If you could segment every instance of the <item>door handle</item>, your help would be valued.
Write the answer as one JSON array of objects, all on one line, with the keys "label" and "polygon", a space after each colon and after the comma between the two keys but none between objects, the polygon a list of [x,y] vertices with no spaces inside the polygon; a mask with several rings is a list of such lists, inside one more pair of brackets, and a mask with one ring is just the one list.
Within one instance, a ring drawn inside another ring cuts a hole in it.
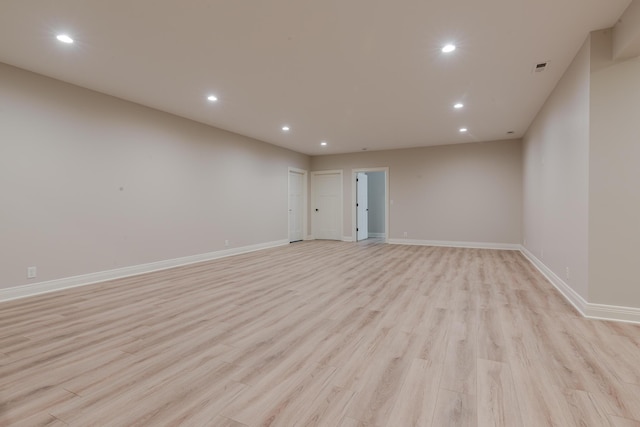
[{"label": "door handle", "polygon": [[315,211],[318,212],[319,210],[320,209],[316,208]]}]

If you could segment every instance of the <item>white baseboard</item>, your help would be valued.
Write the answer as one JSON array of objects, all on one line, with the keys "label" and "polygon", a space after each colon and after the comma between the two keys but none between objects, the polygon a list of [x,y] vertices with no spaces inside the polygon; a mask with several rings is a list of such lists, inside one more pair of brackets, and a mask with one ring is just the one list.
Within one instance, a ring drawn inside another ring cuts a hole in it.
[{"label": "white baseboard", "polygon": [[585,315],[585,308],[588,303],[585,299],[566,283],[531,252],[523,246],[521,246],[520,251],[547,279],[565,298],[569,302],[583,315]]},{"label": "white baseboard", "polygon": [[221,258],[290,244],[288,239],[251,245],[173,259],[126,267],[105,271],[54,280],[1,289],[0,290],[0,301],[6,301],[81,286],[157,271]]},{"label": "white baseboard", "polygon": [[304,237],[305,242],[306,241],[315,240],[314,236],[312,235],[308,235]]},{"label": "white baseboard", "polygon": [[386,234],[384,233],[373,233],[369,232],[368,235],[368,237],[373,238],[382,238],[386,237]]},{"label": "white baseboard", "polygon": [[486,249],[511,250],[520,250],[521,245],[517,244],[499,243],[477,242],[440,241],[436,240],[397,239],[388,239],[388,244],[408,245],[429,246],[450,247],[463,248]]},{"label": "white baseboard", "polygon": [[343,236],[342,239],[343,242],[352,242],[354,241],[353,237],[349,236]]},{"label": "white baseboard", "polygon": [[592,303],[588,303],[584,313],[585,317],[602,320],[619,321],[640,324],[640,309],[632,307],[616,306]]},{"label": "white baseboard", "polygon": [[629,322],[632,323],[640,323],[640,308],[607,305],[590,303],[586,300],[552,271],[540,260],[528,250],[521,245],[520,251],[547,279],[564,297],[568,301],[586,318],[603,320]]}]

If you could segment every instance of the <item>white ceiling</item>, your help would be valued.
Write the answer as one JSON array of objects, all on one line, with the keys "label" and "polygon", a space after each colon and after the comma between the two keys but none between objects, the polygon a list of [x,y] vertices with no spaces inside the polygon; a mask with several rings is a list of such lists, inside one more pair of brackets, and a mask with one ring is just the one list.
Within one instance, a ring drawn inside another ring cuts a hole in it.
[{"label": "white ceiling", "polygon": [[[0,62],[2,62],[311,155],[471,142],[521,137],[590,31],[613,26],[631,0],[253,0],[1,0],[0,5]],[[71,45],[60,44],[54,36],[66,32],[77,41]],[[446,55],[439,49],[448,41],[457,44],[456,52]],[[532,73],[535,63],[550,61],[545,73]],[[220,101],[210,104],[205,96],[215,93]],[[465,102],[465,109],[453,110],[454,102]],[[280,130],[284,123],[292,127],[288,134]],[[457,131],[463,126],[470,130],[466,135]]]}]

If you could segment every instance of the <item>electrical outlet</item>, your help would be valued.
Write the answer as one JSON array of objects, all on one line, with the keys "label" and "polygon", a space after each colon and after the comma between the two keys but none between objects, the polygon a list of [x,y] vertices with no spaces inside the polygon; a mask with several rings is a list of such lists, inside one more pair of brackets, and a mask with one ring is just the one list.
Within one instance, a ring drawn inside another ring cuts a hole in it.
[{"label": "electrical outlet", "polygon": [[408,237],[408,233],[406,230],[403,234],[403,237],[406,238]]},{"label": "electrical outlet", "polygon": [[540,251],[540,256],[542,260],[544,257],[544,251],[542,248]]},{"label": "electrical outlet", "polygon": [[570,279],[570,271],[569,267],[566,267],[566,279]]},{"label": "electrical outlet", "polygon": [[227,247],[229,246],[229,240],[225,240],[224,243],[226,248]]},{"label": "electrical outlet", "polygon": [[37,268],[36,266],[32,266],[27,268],[27,278],[29,279],[36,278],[37,276]]},{"label": "electrical outlet", "polygon": [[523,242],[523,245],[526,246],[527,244],[527,239],[525,238]]}]

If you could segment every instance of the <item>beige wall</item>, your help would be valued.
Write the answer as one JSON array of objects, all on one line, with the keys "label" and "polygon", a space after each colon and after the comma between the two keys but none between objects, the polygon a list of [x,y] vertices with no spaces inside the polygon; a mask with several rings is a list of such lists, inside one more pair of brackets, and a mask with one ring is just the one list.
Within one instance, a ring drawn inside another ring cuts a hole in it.
[{"label": "beige wall", "polygon": [[525,247],[566,283],[582,296],[587,303],[640,308],[640,289],[637,272],[637,249],[640,245],[640,190],[640,148],[637,125],[640,108],[640,58],[613,61],[612,29],[592,32],[569,68],[537,116],[524,138],[524,203],[523,222]]},{"label": "beige wall", "polygon": [[[287,239],[287,179],[289,166],[309,170],[309,157],[274,146],[0,64],[0,194],[2,198],[0,213],[0,288],[72,276],[226,249],[223,240],[230,240],[230,248]],[[38,279],[26,281],[27,266],[38,266]]]},{"label": "beige wall", "polygon": [[389,167],[389,197],[392,202],[389,215],[389,238],[402,239],[406,230],[408,239],[492,243],[521,243],[522,176],[521,157],[521,144],[519,140],[504,141],[419,148],[312,157],[311,166],[313,171],[340,169],[344,171],[344,211],[343,218],[345,235],[352,238],[352,169],[360,168]]},{"label": "beige wall", "polygon": [[556,274],[584,298],[588,298],[588,211],[589,123],[589,98],[590,42],[587,40],[529,128],[524,138],[523,159],[523,238],[524,246]]},{"label": "beige wall", "polygon": [[638,129],[640,109],[640,57],[618,62],[611,62],[611,40],[609,31],[593,32],[592,56],[599,58],[598,66],[591,74],[590,169],[589,232],[590,236],[589,254],[590,258],[589,272],[590,282],[589,294],[590,302],[640,308],[640,281],[638,273],[638,256],[640,245],[640,133]]}]

